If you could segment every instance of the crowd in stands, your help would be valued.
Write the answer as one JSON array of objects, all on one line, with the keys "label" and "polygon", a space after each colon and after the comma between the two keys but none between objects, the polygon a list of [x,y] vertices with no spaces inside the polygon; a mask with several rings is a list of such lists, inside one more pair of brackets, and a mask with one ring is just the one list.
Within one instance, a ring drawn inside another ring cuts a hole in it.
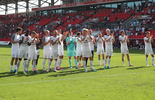
[{"label": "crowd in stands", "polygon": [[[22,27],[24,29],[28,28],[33,25],[32,31],[33,30],[37,31],[40,35],[41,39],[44,35],[45,30],[50,30],[50,31],[52,35],[53,30],[59,28],[63,30],[63,31],[70,30],[75,33],[78,31],[80,31],[83,27],[92,29],[94,31],[102,31],[104,36],[105,32],[104,30],[107,28],[102,29],[104,25],[105,27],[107,23],[112,23],[114,22],[119,24],[111,29],[111,32],[115,33],[116,42],[115,43],[114,47],[119,47],[119,43],[118,39],[120,30],[124,29],[131,40],[129,47],[135,46],[134,47],[140,48],[142,47],[137,45],[142,44],[143,44],[141,40],[137,40],[143,38],[145,34],[143,33],[148,30],[148,25],[154,25],[155,23],[155,5],[154,3],[150,4],[150,3],[143,6],[140,5],[140,4],[136,6],[136,5],[130,7],[124,6],[122,10],[118,9],[110,8],[112,9],[107,8],[103,8],[95,10],[85,11],[79,11],[75,12],[63,11],[61,13],[53,14],[53,12],[46,14],[48,15],[35,16],[37,15],[30,16],[26,15],[19,18],[15,18],[3,17],[3,19],[0,19],[0,37],[2,38],[6,38],[11,37],[12,33],[14,33],[15,28],[18,26]],[[131,27],[130,29],[126,29],[122,27],[122,23],[130,17],[132,16],[133,18],[138,15],[149,15],[146,19],[140,20],[132,20],[130,23]],[[46,19],[50,21],[50,23],[40,24],[38,23]],[[101,24],[101,26],[97,26]]]}]

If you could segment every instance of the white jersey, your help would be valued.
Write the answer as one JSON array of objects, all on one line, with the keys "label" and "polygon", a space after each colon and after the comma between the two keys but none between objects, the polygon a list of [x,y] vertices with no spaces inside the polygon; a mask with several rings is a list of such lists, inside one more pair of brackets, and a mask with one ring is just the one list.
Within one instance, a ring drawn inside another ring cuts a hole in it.
[{"label": "white jersey", "polygon": [[[121,45],[121,49],[128,49],[127,44],[127,39],[124,38],[126,38],[125,34],[124,36],[119,35],[121,36],[119,36],[120,43]],[[121,41],[125,41],[122,43],[121,43]],[[126,41],[123,40],[126,39],[124,40]]]},{"label": "white jersey", "polygon": [[[29,47],[29,52],[35,52],[36,50],[36,42],[37,40],[36,37],[33,43],[31,43],[31,45]],[[32,39],[29,41],[31,41],[35,38],[30,38]]]},{"label": "white jersey", "polygon": [[[42,48],[45,50],[50,50],[51,48],[51,44],[49,43]],[[50,39],[50,36],[46,37],[47,36],[43,37],[42,42],[43,42],[47,43]]]},{"label": "white jersey", "polygon": [[61,43],[62,44],[58,44],[58,50],[62,51],[63,49],[63,41],[61,41],[61,40],[63,36],[61,33],[59,36],[58,34],[59,39]]},{"label": "white jersey", "polygon": [[103,50],[104,49],[103,44],[103,40],[102,42],[103,36],[102,38],[98,38],[97,36],[96,40],[98,40],[97,45],[97,50]]},{"label": "white jersey", "polygon": [[82,47],[81,41],[80,43],[81,39],[82,38],[76,37],[76,43],[77,41],[76,47],[76,51],[81,50],[82,50],[81,45]]},{"label": "white jersey", "polygon": [[146,51],[147,49],[150,50],[152,49],[151,41],[151,37],[149,40],[148,43],[145,41],[149,39],[146,37],[144,37],[145,49]]},{"label": "white jersey", "polygon": [[[58,41],[53,45],[52,46],[53,50],[58,51],[58,46],[59,42]],[[54,37],[53,35],[51,38],[52,43],[53,42],[55,42],[57,40],[58,36]]]},{"label": "white jersey", "polygon": [[[30,36],[25,36],[25,34],[24,34],[20,36],[20,40],[22,41],[20,45],[20,50],[28,51],[28,42],[30,43],[31,41],[31,37]],[[28,37],[28,41],[25,39]],[[23,41],[22,39],[23,37]]]},{"label": "white jersey", "polygon": [[[108,49],[112,49],[113,48],[112,43],[113,45],[112,41],[112,37],[109,35],[110,36],[105,35],[104,38],[105,42],[106,50]],[[110,40],[106,42],[107,38],[108,40],[110,37]]]},{"label": "white jersey", "polygon": [[89,42],[90,47],[93,52],[94,50],[94,46],[93,42],[94,36],[91,36],[92,40],[90,41]]},{"label": "white jersey", "polygon": [[[90,40],[88,34],[84,40],[83,42],[82,40],[82,50],[85,51],[91,51],[90,45],[89,42]],[[85,36],[81,36],[81,39],[85,38],[83,37]]]},{"label": "white jersey", "polygon": [[[16,42],[20,40],[20,35],[19,35],[15,33],[12,35],[11,41],[12,40],[14,40]],[[17,43],[13,43],[12,46],[12,50],[19,50],[19,42]]]}]

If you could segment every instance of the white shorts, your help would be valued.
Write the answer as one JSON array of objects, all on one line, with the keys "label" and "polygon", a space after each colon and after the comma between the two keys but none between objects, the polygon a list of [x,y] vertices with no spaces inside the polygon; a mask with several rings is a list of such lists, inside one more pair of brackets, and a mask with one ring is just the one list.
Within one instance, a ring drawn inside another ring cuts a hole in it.
[{"label": "white shorts", "polygon": [[91,51],[83,51],[82,54],[83,57],[88,57],[86,58],[92,57],[92,55]]},{"label": "white shorts", "polygon": [[152,49],[145,49],[145,55],[151,55],[149,54],[154,55],[154,53]]},{"label": "white shorts", "polygon": [[104,49],[99,49],[101,50],[97,50],[97,55],[104,54]]},{"label": "white shorts", "polygon": [[18,58],[19,54],[19,50],[11,50],[12,59],[13,58]]},{"label": "white shorts", "polygon": [[106,49],[106,56],[112,56],[113,54],[113,50],[111,49]]},{"label": "white shorts", "polygon": [[29,60],[32,60],[37,59],[37,51],[36,50],[32,52],[29,52],[28,57]]},{"label": "white shorts", "polygon": [[129,50],[125,48],[121,49],[121,54],[129,54]]},{"label": "white shorts", "polygon": [[28,57],[28,50],[24,51],[26,50],[21,50],[20,48],[19,53],[19,58],[23,58],[27,59]]},{"label": "white shorts", "polygon": [[82,50],[76,50],[76,56],[82,56]]},{"label": "white shorts", "polygon": [[40,55],[40,53],[39,49],[35,50],[37,51],[37,55]]},{"label": "white shorts", "polygon": [[50,51],[50,49],[48,50],[43,50],[43,58],[50,58],[51,49]]},{"label": "white shorts", "polygon": [[64,55],[64,51],[62,50],[58,50],[58,54],[59,56],[63,56]]},{"label": "white shorts", "polygon": [[55,50],[51,52],[50,58],[53,59],[57,59],[58,57],[58,51]]}]

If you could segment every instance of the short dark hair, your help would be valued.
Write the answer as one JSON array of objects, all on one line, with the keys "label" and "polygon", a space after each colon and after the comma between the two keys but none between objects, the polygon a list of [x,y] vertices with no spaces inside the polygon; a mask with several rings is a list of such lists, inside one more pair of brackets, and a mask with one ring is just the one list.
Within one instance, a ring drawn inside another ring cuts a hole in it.
[{"label": "short dark hair", "polygon": [[17,27],[16,30],[16,32],[21,31],[23,29],[21,27]]},{"label": "short dark hair", "polygon": [[77,36],[78,36],[82,33],[79,32],[77,32]]}]

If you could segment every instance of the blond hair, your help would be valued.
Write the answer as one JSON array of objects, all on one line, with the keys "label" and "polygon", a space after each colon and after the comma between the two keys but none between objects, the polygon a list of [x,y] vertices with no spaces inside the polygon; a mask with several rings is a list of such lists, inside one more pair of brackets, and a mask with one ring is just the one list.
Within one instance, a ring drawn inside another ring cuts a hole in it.
[{"label": "blond hair", "polygon": [[45,32],[49,33],[51,31],[47,30]]},{"label": "blond hair", "polygon": [[108,31],[110,31],[110,29],[106,29],[106,33]]}]

